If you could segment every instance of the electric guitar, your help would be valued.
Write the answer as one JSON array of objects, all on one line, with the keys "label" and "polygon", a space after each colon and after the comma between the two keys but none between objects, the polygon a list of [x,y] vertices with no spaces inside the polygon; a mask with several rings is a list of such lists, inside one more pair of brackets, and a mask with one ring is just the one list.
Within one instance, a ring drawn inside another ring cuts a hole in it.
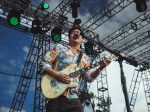
[{"label": "electric guitar", "polygon": [[67,88],[76,88],[78,86],[79,78],[79,74],[83,73],[83,72],[91,69],[99,65],[99,63],[95,64],[93,64],[90,66],[86,68],[79,69],[77,65],[78,64],[71,64],[67,67],[61,71],[61,72],[65,74],[70,74],[67,76],[69,76],[71,80],[70,84],[65,84],[58,81],[54,78],[49,75],[45,74],[42,79],[41,82],[41,86],[42,92],[45,97],[49,99],[54,99],[58,97],[64,93]]}]

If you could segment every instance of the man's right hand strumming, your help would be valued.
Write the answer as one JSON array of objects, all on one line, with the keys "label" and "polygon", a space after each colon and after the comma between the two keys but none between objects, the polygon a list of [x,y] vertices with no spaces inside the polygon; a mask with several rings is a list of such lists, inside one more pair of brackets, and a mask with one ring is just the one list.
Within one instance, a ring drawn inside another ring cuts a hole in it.
[{"label": "man's right hand strumming", "polygon": [[67,84],[69,84],[71,81],[69,77],[70,76],[68,76],[65,74],[61,72],[58,72],[50,68],[47,68],[46,71],[45,69],[43,73],[46,74],[48,74],[53,77],[60,82]]},{"label": "man's right hand strumming", "polygon": [[57,72],[54,76],[54,78],[60,82],[64,83],[69,84],[71,81],[69,77],[68,75],[67,77],[67,75],[60,72]]}]

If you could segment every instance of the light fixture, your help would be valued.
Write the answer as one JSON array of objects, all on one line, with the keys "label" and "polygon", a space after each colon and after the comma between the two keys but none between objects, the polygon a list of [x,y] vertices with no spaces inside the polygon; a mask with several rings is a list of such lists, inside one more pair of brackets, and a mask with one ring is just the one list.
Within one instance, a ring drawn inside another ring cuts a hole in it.
[{"label": "light fixture", "polygon": [[60,42],[61,40],[61,31],[62,31],[61,27],[54,27],[54,29],[52,29],[51,34],[52,41],[56,42]]},{"label": "light fixture", "polygon": [[31,31],[33,34],[41,34],[42,32],[42,22],[38,19],[34,19],[32,22],[32,26]]},{"label": "light fixture", "polygon": [[80,7],[80,3],[79,0],[72,0],[74,1],[70,4],[72,9],[72,17],[74,18],[78,17],[77,8]]},{"label": "light fixture", "polygon": [[7,16],[7,20],[10,25],[14,26],[18,26],[20,23],[20,12],[14,9],[10,10]]},{"label": "light fixture", "polygon": [[136,10],[139,12],[143,12],[147,10],[147,5],[145,0],[134,0],[134,1],[136,4]]},{"label": "light fixture", "polygon": [[42,2],[41,7],[43,10],[47,10],[49,8],[49,4],[47,3],[43,3]]}]

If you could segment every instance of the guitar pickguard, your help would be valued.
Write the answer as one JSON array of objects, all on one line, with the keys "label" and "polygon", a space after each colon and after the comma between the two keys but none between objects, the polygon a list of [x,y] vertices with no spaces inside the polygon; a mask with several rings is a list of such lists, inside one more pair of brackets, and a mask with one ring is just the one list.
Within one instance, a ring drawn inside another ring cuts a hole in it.
[{"label": "guitar pickguard", "polygon": [[[41,88],[43,93],[45,97],[49,99],[53,99],[58,97],[64,93],[67,88],[74,88],[78,86],[79,79],[79,75],[76,76],[76,75],[69,76],[71,80],[70,84],[65,84],[60,82],[56,80],[52,77],[49,75],[44,75],[41,82]],[[72,64],[70,65],[62,71],[61,72],[65,74],[69,74],[68,75],[78,70],[79,70],[79,69],[76,64]]]}]

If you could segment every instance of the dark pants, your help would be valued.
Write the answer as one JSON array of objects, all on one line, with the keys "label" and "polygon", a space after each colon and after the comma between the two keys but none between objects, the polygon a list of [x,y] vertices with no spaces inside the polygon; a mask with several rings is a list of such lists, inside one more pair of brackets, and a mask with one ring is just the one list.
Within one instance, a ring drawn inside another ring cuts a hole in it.
[{"label": "dark pants", "polygon": [[81,104],[79,99],[67,99],[66,97],[62,96],[58,97],[60,98],[48,100],[48,102],[46,106],[46,112],[83,112],[83,108]]}]

